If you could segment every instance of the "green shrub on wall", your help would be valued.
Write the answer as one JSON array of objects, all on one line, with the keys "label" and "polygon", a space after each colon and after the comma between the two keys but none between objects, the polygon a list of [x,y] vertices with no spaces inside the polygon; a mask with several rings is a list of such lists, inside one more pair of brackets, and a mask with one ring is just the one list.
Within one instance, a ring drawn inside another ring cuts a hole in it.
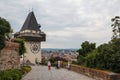
[{"label": "green shrub on wall", "polygon": [[15,42],[19,43],[19,55],[21,55],[25,53],[26,51],[25,44],[24,40],[20,38],[16,38],[15,41]]}]

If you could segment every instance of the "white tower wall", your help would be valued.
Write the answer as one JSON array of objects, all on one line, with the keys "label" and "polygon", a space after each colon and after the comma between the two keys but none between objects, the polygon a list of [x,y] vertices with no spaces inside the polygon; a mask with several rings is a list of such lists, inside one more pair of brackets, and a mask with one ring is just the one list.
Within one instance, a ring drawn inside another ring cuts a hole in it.
[{"label": "white tower wall", "polygon": [[32,63],[35,64],[35,62],[36,58],[38,62],[41,62],[41,42],[39,42],[40,46],[39,52],[37,53],[32,53],[30,47],[30,42],[25,42],[26,52],[24,55],[25,57],[25,61],[28,60]]}]

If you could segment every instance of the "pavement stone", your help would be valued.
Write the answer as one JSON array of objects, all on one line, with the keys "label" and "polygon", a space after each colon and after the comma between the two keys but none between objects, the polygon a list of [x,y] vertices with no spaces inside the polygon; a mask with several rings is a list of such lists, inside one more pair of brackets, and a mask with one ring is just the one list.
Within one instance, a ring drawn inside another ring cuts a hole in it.
[{"label": "pavement stone", "polygon": [[57,69],[53,67],[52,66],[51,70],[48,70],[47,66],[43,66],[39,65],[41,66],[32,66],[32,70],[21,79],[22,80],[96,80],[94,79],[93,79],[84,75],[65,69],[61,69],[63,68],[60,69]]}]

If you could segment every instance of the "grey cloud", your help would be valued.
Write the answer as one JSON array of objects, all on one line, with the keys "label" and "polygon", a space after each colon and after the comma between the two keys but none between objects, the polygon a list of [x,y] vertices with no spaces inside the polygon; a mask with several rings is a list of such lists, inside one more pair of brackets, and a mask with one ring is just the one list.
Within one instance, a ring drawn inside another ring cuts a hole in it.
[{"label": "grey cloud", "polygon": [[[120,1],[118,0],[74,0],[16,0],[12,1],[8,0],[1,0],[0,5],[0,9],[1,11],[0,16],[6,18],[9,22],[10,20],[11,25],[15,32],[20,30],[21,26],[22,26],[27,15],[29,13],[29,9],[31,10],[33,6],[33,8],[34,12],[38,21],[42,26],[41,28],[47,35],[47,42],[43,43],[43,47],[60,47],[58,48],[69,47],[67,48],[73,47],[77,48],[82,42],[87,40],[90,41],[96,42],[97,44],[98,45],[102,43],[107,42],[109,41],[112,33],[111,32],[111,26],[110,28],[111,22],[111,18],[117,15],[119,16],[120,14],[120,9],[119,5]],[[64,34],[58,33],[62,31]],[[62,45],[66,42],[66,46]],[[107,34],[105,35],[101,34],[103,33]],[[54,34],[49,34],[52,33]],[[99,33],[99,37],[98,35]]]}]

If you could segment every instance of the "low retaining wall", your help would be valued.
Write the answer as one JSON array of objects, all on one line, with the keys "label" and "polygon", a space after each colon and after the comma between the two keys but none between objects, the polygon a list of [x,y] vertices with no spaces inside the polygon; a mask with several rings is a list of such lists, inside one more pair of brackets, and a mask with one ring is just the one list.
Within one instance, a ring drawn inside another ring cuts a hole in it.
[{"label": "low retaining wall", "polygon": [[94,69],[80,66],[76,65],[71,65],[71,70],[81,74],[83,74],[90,77],[95,79],[98,80],[120,80],[120,74],[115,73],[111,72],[109,72],[101,70]]}]

